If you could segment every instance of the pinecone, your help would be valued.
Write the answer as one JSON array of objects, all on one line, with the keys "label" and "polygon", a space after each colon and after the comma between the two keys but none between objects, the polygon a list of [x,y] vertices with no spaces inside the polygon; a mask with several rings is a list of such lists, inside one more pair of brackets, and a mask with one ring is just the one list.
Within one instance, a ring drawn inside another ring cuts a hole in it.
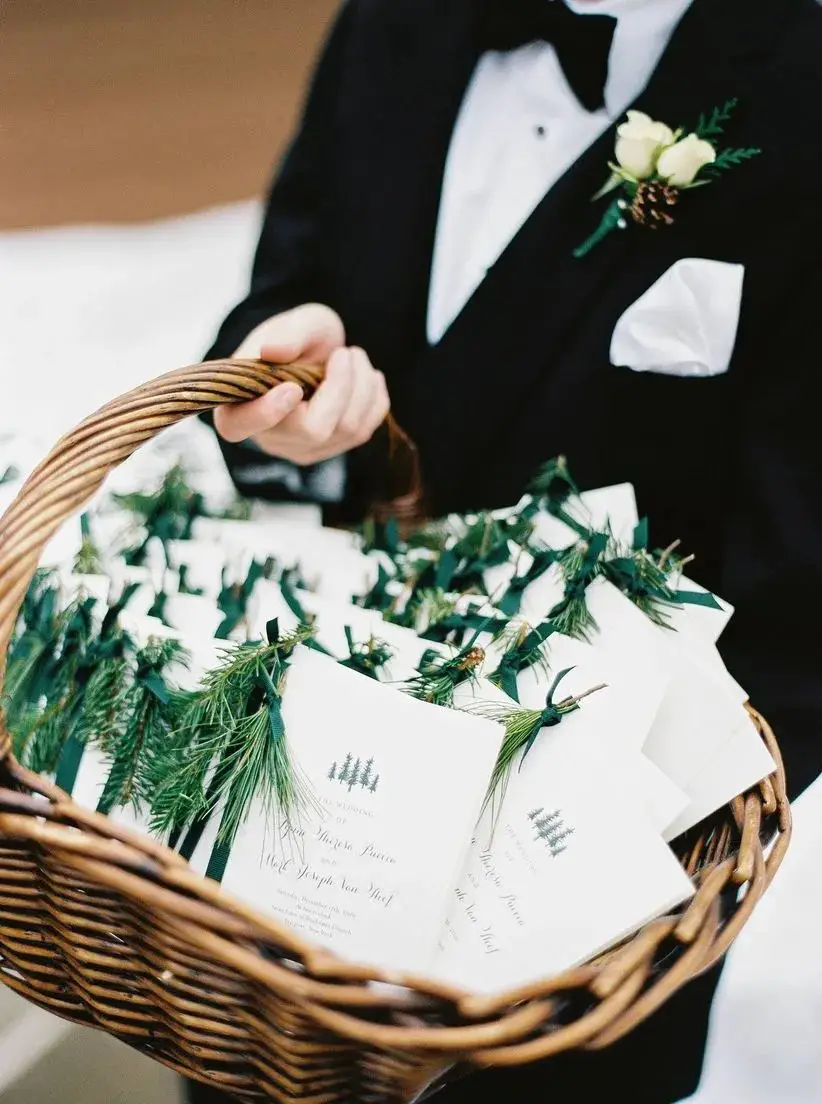
[{"label": "pinecone", "polygon": [[637,224],[652,229],[665,225],[672,225],[675,217],[669,210],[677,204],[679,197],[679,190],[674,186],[657,181],[658,182],[644,182],[639,185],[631,209],[631,216]]},{"label": "pinecone", "polygon": [[473,670],[480,666],[484,660],[486,655],[485,650],[479,647],[474,647],[458,662],[458,669],[462,671]]}]

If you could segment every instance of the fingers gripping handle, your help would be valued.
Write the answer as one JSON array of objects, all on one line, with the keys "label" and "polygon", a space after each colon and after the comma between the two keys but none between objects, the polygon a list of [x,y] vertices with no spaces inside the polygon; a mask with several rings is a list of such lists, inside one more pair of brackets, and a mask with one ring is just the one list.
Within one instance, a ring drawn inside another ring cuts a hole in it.
[{"label": "fingers gripping handle", "polygon": [[[322,381],[324,369],[307,365],[273,365],[254,360],[220,360],[176,370],[140,386],[101,408],[62,438],[24,484],[18,496],[0,520],[0,699],[2,694],[9,645],[21,605],[45,546],[60,526],[94,495],[108,474],[161,431],[182,420],[220,405],[252,400],[282,382],[299,382],[308,397]],[[0,759],[9,755],[10,740],[0,711]]]}]

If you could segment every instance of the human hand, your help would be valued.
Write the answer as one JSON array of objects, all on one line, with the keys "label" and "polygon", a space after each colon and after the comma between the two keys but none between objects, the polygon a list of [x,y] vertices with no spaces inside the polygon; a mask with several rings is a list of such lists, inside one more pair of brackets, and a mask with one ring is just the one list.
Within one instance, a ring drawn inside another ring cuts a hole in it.
[{"label": "human hand", "polygon": [[301,360],[326,366],[326,377],[310,400],[304,403],[302,390],[297,383],[282,383],[258,399],[239,404],[216,408],[213,421],[218,432],[226,441],[237,442],[251,438],[267,453],[299,465],[314,464],[366,443],[384,420],[390,405],[384,376],[375,370],[363,349],[346,347],[343,324],[334,310],[319,304],[308,304],[266,320],[249,335],[236,352],[236,357],[258,357],[276,364]]}]

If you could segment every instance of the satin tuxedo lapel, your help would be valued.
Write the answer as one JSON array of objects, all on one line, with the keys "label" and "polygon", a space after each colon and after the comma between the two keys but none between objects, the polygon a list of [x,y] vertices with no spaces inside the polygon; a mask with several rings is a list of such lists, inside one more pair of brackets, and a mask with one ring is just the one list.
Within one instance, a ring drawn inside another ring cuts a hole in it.
[{"label": "satin tuxedo lapel", "polygon": [[[594,379],[566,349],[585,328],[603,291],[627,271],[647,270],[648,285],[673,261],[686,230],[685,220],[700,219],[711,188],[688,197],[689,209],[678,229],[654,234],[634,226],[613,234],[582,260],[573,259],[573,250],[595,228],[603,207],[589,201],[604,181],[615,143],[615,126],[606,131],[549,192],[521,228],[437,346],[421,355],[414,369],[391,383],[396,412],[420,445],[427,471],[436,473],[437,503],[467,502],[468,487],[486,484],[477,472],[492,465],[495,448],[517,448],[517,427],[537,392],[548,422],[555,412],[581,401],[591,409],[574,421],[596,424],[603,395],[590,394]],[[733,127],[744,121],[746,90],[754,72],[752,64],[771,48],[781,20],[775,5],[754,0],[695,0],[678,28],[652,80],[633,106],[673,125],[693,125],[700,114],[737,96],[740,101]],[[494,375],[477,377],[477,364],[494,364]],[[603,332],[598,357],[601,367],[611,332]]]}]

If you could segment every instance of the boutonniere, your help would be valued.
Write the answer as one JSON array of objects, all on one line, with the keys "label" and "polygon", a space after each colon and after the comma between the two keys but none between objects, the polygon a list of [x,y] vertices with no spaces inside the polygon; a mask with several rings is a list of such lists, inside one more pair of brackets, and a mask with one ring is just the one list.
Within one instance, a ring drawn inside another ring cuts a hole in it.
[{"label": "boutonniere", "polygon": [[707,117],[702,115],[694,131],[686,133],[682,128],[675,130],[639,111],[629,111],[625,122],[618,127],[614,162],[608,163],[612,175],[592,200],[597,201],[617,190],[620,194],[608,206],[597,229],[573,252],[576,258],[584,257],[611,232],[627,228],[629,219],[638,225],[654,229],[674,223],[673,209],[677,206],[682,192],[709,184],[722,173],[760,154],[761,150],[753,148],[717,148],[716,140],[720,137],[737,104],[737,100],[731,100]]}]

